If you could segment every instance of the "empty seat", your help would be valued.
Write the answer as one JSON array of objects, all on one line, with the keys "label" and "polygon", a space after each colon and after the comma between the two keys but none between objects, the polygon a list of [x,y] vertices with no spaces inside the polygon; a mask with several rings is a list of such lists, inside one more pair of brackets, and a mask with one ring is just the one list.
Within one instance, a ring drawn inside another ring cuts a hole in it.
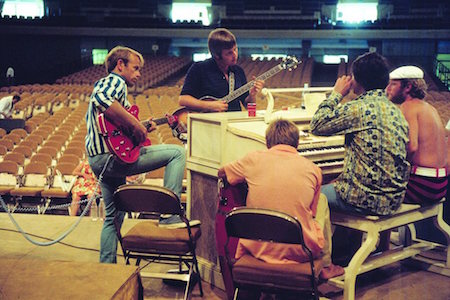
[{"label": "empty seat", "polygon": [[16,163],[12,161],[3,161],[1,162],[0,163],[0,195],[9,195],[9,192],[16,187],[17,183],[18,167],[17,163]]},{"label": "empty seat", "polygon": [[14,147],[14,142],[11,140],[5,137],[0,140],[0,145],[2,145],[6,147],[8,151],[12,151],[12,150]]}]

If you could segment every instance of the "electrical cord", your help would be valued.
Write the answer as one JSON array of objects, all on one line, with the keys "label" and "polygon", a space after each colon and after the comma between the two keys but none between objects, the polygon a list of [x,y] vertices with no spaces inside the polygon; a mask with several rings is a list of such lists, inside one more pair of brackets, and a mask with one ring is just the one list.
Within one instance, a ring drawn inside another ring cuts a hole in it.
[{"label": "electrical cord", "polygon": [[[12,222],[18,230],[24,237],[27,240],[33,244],[39,246],[49,246],[59,242],[65,238],[68,235],[76,228],[91,206],[93,200],[97,198],[98,194],[95,192],[93,196],[89,199],[88,203],[77,220],[66,232],[62,233],[59,237],[54,240],[50,240],[49,242],[39,242],[34,240],[26,233],[24,231],[21,227],[16,221],[12,215],[12,214],[0,195],[0,202],[1,206],[7,213]],[[112,153],[108,158],[98,178],[97,184],[95,190],[97,190],[103,178],[103,175],[112,157]]]}]

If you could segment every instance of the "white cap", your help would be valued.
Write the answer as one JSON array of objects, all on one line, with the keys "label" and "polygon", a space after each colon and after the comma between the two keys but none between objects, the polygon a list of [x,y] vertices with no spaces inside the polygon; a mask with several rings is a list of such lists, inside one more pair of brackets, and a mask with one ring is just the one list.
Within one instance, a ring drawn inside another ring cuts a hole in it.
[{"label": "white cap", "polygon": [[419,68],[415,66],[403,66],[393,70],[390,74],[390,79],[423,79],[424,75],[423,71]]}]

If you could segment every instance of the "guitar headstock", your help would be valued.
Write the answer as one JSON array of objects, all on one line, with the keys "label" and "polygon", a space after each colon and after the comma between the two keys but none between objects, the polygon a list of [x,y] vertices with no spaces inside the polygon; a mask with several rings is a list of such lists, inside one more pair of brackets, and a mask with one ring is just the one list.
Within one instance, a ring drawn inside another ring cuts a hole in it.
[{"label": "guitar headstock", "polygon": [[288,56],[284,58],[280,65],[283,69],[287,69],[287,70],[291,71],[297,67],[297,65],[301,63],[295,56]]}]

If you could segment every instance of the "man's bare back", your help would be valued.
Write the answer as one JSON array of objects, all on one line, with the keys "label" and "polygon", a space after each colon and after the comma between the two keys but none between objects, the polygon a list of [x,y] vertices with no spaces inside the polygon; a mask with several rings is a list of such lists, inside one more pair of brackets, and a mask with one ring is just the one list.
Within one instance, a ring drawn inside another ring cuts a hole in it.
[{"label": "man's bare back", "polygon": [[437,111],[431,104],[419,99],[407,99],[400,107],[409,125],[409,135],[410,141],[408,150],[411,164],[424,167],[441,168],[447,166],[447,146],[445,128]]}]

